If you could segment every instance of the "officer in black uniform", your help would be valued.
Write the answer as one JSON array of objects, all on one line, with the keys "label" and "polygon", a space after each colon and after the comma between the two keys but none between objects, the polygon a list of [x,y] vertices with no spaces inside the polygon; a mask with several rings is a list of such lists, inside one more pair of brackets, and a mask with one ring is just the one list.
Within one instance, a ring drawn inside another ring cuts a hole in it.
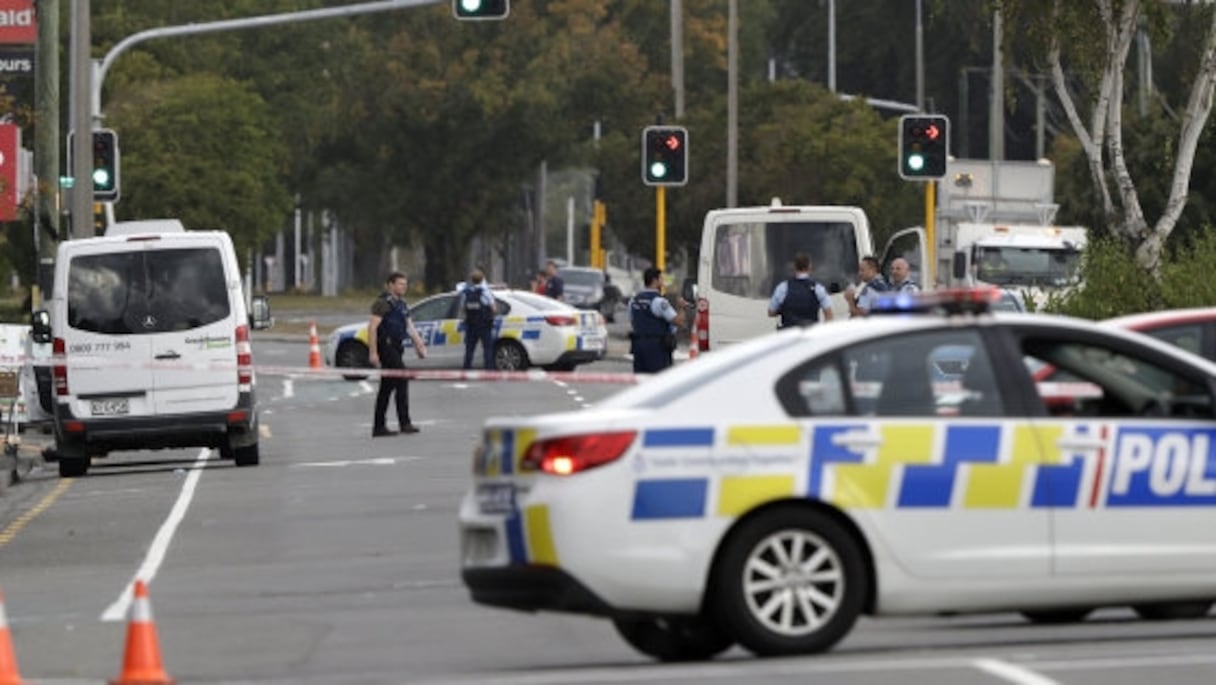
[{"label": "officer in black uniform", "polygon": [[824,286],[811,278],[811,260],[807,253],[796,253],[794,260],[795,275],[777,285],[772,295],[768,309],[768,316],[773,317],[780,316],[779,328],[813,324],[820,320],[832,320],[833,316],[829,294]]},{"label": "officer in black uniform", "polygon": [[471,369],[472,360],[478,342],[482,344],[483,352],[484,368],[489,370],[494,368],[493,340],[493,327],[496,310],[494,298],[484,283],[484,274],[480,269],[476,269],[470,274],[469,281],[462,293],[461,305],[465,320],[465,351],[463,369]]},{"label": "officer in black uniform", "polygon": [[657,373],[671,366],[673,362],[672,355],[675,348],[676,329],[684,324],[684,306],[682,298],[675,309],[661,293],[662,275],[659,269],[651,267],[643,272],[644,288],[631,299],[629,306],[632,327],[631,338],[631,351],[633,355],[633,368],[635,373]]},{"label": "officer in black uniform", "polygon": [[408,391],[408,379],[403,375],[391,375],[392,371],[404,371],[405,367],[403,358],[404,342],[407,334],[412,340],[419,359],[426,357],[425,346],[410,317],[408,305],[404,299],[408,281],[404,273],[394,272],[386,279],[386,289],[372,305],[369,326],[369,360],[372,366],[384,369],[391,374],[381,374],[379,389],[376,398],[372,437],[392,436],[398,433],[387,428],[386,417],[390,396],[395,393],[396,409],[401,433],[417,433],[420,429],[413,424],[410,418]]}]

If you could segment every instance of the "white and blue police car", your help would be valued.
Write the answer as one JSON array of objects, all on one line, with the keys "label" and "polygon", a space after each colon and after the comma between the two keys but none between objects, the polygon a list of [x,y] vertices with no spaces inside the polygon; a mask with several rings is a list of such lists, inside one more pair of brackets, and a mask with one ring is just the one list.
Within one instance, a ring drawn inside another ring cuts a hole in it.
[{"label": "white and blue police car", "polygon": [[[888,306],[918,309],[932,303],[941,313],[871,317],[790,329],[716,351],[621,392],[589,410],[529,417],[490,418],[473,458],[473,481],[459,511],[463,580],[476,603],[519,610],[571,612],[607,617],[631,646],[661,660],[707,659],[738,643],[758,655],[807,654],[828,649],[848,633],[858,616],[1015,611],[1036,622],[1077,621],[1099,606],[1130,606],[1143,618],[1188,618],[1207,614],[1216,592],[1216,365],[1147,336],[1070,318],[1012,313],[984,314],[990,295],[962,292],[891,301]],[[1055,402],[1036,384],[1031,370],[1045,365],[1066,370],[1096,389]],[[932,367],[945,347],[961,363],[946,376]]]}]

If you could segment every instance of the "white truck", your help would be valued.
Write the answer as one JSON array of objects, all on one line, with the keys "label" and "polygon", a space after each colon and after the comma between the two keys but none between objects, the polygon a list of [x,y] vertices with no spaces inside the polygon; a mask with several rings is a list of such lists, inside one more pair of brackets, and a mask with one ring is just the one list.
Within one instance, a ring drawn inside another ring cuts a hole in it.
[{"label": "white truck", "polygon": [[[1035,162],[950,159],[946,176],[938,185],[936,197],[935,232],[931,239],[934,270],[930,282],[939,287],[992,285],[1027,294],[1040,305],[1050,292],[1057,292],[1077,285],[1080,256],[1087,241],[1087,229],[1079,226],[1058,226],[1053,223],[1058,206],[1054,202],[1054,167],[1048,159]],[[924,228],[915,227],[901,232],[896,236],[912,232],[924,235]]]}]

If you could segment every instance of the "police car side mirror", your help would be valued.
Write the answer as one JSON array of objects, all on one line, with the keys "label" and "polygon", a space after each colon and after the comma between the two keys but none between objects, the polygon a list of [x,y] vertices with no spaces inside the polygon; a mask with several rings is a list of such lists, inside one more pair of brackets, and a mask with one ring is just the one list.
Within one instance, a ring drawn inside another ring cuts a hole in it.
[{"label": "police car side mirror", "polygon": [[267,297],[263,295],[259,295],[251,297],[250,311],[249,316],[251,328],[255,330],[265,330],[271,328],[274,322],[271,312],[269,301]]},{"label": "police car side mirror", "polygon": [[50,320],[50,314],[46,309],[31,311],[31,336],[34,342],[39,343],[48,343],[52,341],[52,334]]}]

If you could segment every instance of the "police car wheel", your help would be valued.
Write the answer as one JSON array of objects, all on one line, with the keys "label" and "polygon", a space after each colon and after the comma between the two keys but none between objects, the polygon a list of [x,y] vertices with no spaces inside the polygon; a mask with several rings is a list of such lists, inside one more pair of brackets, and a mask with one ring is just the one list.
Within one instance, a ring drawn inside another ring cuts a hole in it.
[{"label": "police car wheel", "polygon": [[1020,612],[1024,617],[1033,623],[1048,625],[1058,625],[1082,622],[1093,610],[1092,608],[1067,608],[1065,609],[1031,610]]},{"label": "police car wheel", "polygon": [[619,618],[613,620],[614,626],[620,636],[637,651],[665,662],[708,660],[732,646],[734,641],[706,617],[683,617],[677,618],[649,617],[645,618]]},{"label": "police car wheel", "polygon": [[[346,341],[340,345],[335,354],[335,366],[351,368],[370,368],[369,352],[367,346],[357,341]],[[365,375],[344,374],[343,378],[347,380],[364,380]]]},{"label": "police car wheel", "polygon": [[74,458],[64,457],[61,455],[58,465],[58,469],[60,477],[67,478],[81,477],[86,475],[91,461],[88,457],[78,458]]},{"label": "police car wheel", "polygon": [[1195,602],[1179,602],[1139,605],[1133,606],[1133,610],[1144,620],[1188,620],[1201,618],[1207,616],[1213,603],[1206,601],[1197,601]]},{"label": "police car wheel", "polygon": [[501,340],[496,344],[494,355],[495,368],[500,371],[522,371],[528,368],[528,360],[526,350],[517,342],[510,340]]},{"label": "police car wheel", "polygon": [[712,601],[721,625],[728,629],[738,643],[761,656],[817,653],[830,648],[850,630],[861,611],[868,591],[868,579],[858,541],[839,524],[822,512],[797,508],[782,508],[765,512],[741,524],[728,540],[715,570]]}]

